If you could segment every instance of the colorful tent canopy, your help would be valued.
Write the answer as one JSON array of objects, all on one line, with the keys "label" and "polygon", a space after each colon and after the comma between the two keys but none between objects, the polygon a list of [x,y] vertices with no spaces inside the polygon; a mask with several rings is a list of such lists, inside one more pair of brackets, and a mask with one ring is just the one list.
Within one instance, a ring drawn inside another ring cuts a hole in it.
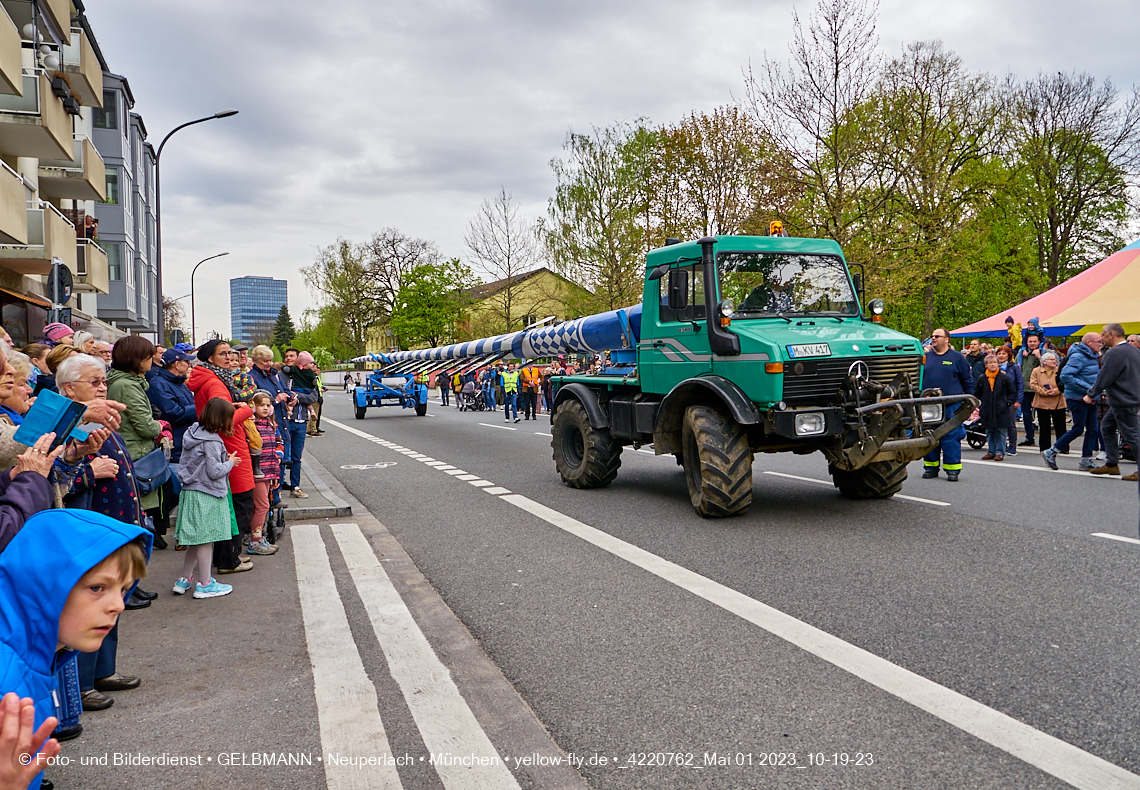
[{"label": "colorful tent canopy", "polygon": [[1107,323],[1121,323],[1127,333],[1140,333],[1140,240],[1112,255],[1069,280],[1033,298],[1000,313],[951,332],[955,337],[1001,337],[1006,335],[1005,318],[1011,316],[1025,328],[1030,318],[1037,318],[1048,337],[1078,336],[1089,331],[1098,331]]}]

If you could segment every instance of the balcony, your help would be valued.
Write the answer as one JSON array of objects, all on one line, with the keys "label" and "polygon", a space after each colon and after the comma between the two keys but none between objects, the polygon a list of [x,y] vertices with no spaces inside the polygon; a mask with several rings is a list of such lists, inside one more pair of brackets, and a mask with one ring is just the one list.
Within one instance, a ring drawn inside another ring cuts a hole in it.
[{"label": "balcony", "polygon": [[63,71],[68,75],[71,91],[85,106],[102,108],[103,82],[102,71],[91,44],[85,32],[80,28],[72,28],[70,36],[70,46],[63,46],[62,59]]},{"label": "balcony", "polygon": [[13,156],[55,160],[70,160],[73,155],[73,123],[63,106],[62,101],[52,93],[50,81],[43,72],[38,71],[33,74],[23,76],[23,96],[0,95],[0,152]]},{"label": "balcony", "polygon": [[21,274],[34,275],[50,274],[52,259],[58,257],[74,272],[77,267],[77,238],[75,229],[71,222],[54,207],[46,202],[27,203],[27,245],[0,245],[0,266]]},{"label": "balcony", "polygon": [[78,200],[105,200],[106,178],[104,162],[95,148],[87,138],[77,135],[73,142],[73,157],[69,160],[57,160],[40,159],[38,175],[40,193],[45,197]]},{"label": "balcony", "polygon": [[40,6],[45,16],[50,18],[51,20],[59,30],[65,33],[71,29],[71,0],[41,0]]},{"label": "balcony", "polygon": [[26,188],[22,177],[4,163],[0,161],[0,243],[19,244],[26,244],[28,239],[28,228]]},{"label": "balcony", "polygon": [[23,89],[22,74],[22,50],[21,37],[15,24],[4,9],[0,7],[0,93],[20,95]]},{"label": "balcony", "polygon": [[77,250],[76,275],[74,279],[74,290],[80,292],[109,294],[109,274],[108,257],[105,251],[92,240],[80,237],[77,241]]}]

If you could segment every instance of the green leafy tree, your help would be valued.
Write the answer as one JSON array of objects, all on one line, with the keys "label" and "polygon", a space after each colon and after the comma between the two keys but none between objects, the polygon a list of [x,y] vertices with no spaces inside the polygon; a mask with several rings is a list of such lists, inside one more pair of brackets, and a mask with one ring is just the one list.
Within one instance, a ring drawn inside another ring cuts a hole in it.
[{"label": "green leafy tree", "polygon": [[389,325],[402,348],[422,343],[435,346],[455,341],[463,308],[467,304],[465,290],[475,285],[477,281],[470,268],[455,258],[440,264],[422,264],[409,270],[404,279],[405,284],[399,291]]},{"label": "green leafy tree", "polygon": [[291,344],[296,333],[287,305],[282,305],[276,320],[272,336],[272,345],[285,347]]}]

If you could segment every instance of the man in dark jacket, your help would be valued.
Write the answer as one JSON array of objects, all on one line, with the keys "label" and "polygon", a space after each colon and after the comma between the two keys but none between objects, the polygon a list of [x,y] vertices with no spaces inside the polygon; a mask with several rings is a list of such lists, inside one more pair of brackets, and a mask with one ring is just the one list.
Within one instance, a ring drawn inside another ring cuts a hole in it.
[{"label": "man in dark jacket", "polygon": [[[963,355],[950,347],[948,331],[942,327],[933,331],[931,349],[927,352],[923,375],[923,386],[927,388],[939,388],[944,395],[968,394],[974,392],[974,382],[970,366]],[[925,456],[923,479],[938,478],[940,463],[945,469],[948,481],[956,483],[962,470],[961,453],[961,440],[965,438],[966,432],[964,426],[960,426],[942,438],[941,443]],[[957,406],[946,406],[947,418],[953,414]]]},{"label": "man in dark jacket", "polygon": [[[1140,350],[1126,342],[1124,330],[1120,324],[1110,324],[1103,327],[1102,338],[1109,350],[1104,354],[1103,365],[1094,383],[1082,400],[1087,404],[1094,404],[1102,394],[1107,394],[1109,407],[1101,421],[1101,430],[1106,449],[1106,460],[1104,466],[1093,469],[1091,473],[1101,475],[1119,475],[1119,448],[1118,433],[1129,445],[1135,454],[1140,443]],[[1124,479],[1137,480],[1137,474],[1133,473]]]},{"label": "man in dark jacket", "polygon": [[177,463],[181,455],[182,438],[185,430],[197,420],[195,409],[193,394],[186,386],[186,379],[192,358],[177,349],[170,349],[165,351],[162,357],[162,367],[155,369],[147,393],[150,400],[159,413],[158,419],[169,421],[172,430],[173,444],[170,462]]}]

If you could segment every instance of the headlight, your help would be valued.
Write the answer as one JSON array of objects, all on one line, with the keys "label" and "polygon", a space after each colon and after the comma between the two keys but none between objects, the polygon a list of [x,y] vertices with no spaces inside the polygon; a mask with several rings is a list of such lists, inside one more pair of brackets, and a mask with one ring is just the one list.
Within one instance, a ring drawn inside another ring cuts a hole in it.
[{"label": "headlight", "polygon": [[885,302],[881,299],[875,299],[870,301],[868,305],[870,312],[874,315],[882,315],[885,311]]},{"label": "headlight", "polygon": [[823,434],[826,427],[825,415],[821,413],[807,413],[796,415],[794,424],[795,426],[795,431],[798,436],[803,436]]},{"label": "headlight", "polygon": [[943,421],[943,408],[942,404],[921,404],[919,407],[919,412],[921,419],[924,423],[935,423]]}]

